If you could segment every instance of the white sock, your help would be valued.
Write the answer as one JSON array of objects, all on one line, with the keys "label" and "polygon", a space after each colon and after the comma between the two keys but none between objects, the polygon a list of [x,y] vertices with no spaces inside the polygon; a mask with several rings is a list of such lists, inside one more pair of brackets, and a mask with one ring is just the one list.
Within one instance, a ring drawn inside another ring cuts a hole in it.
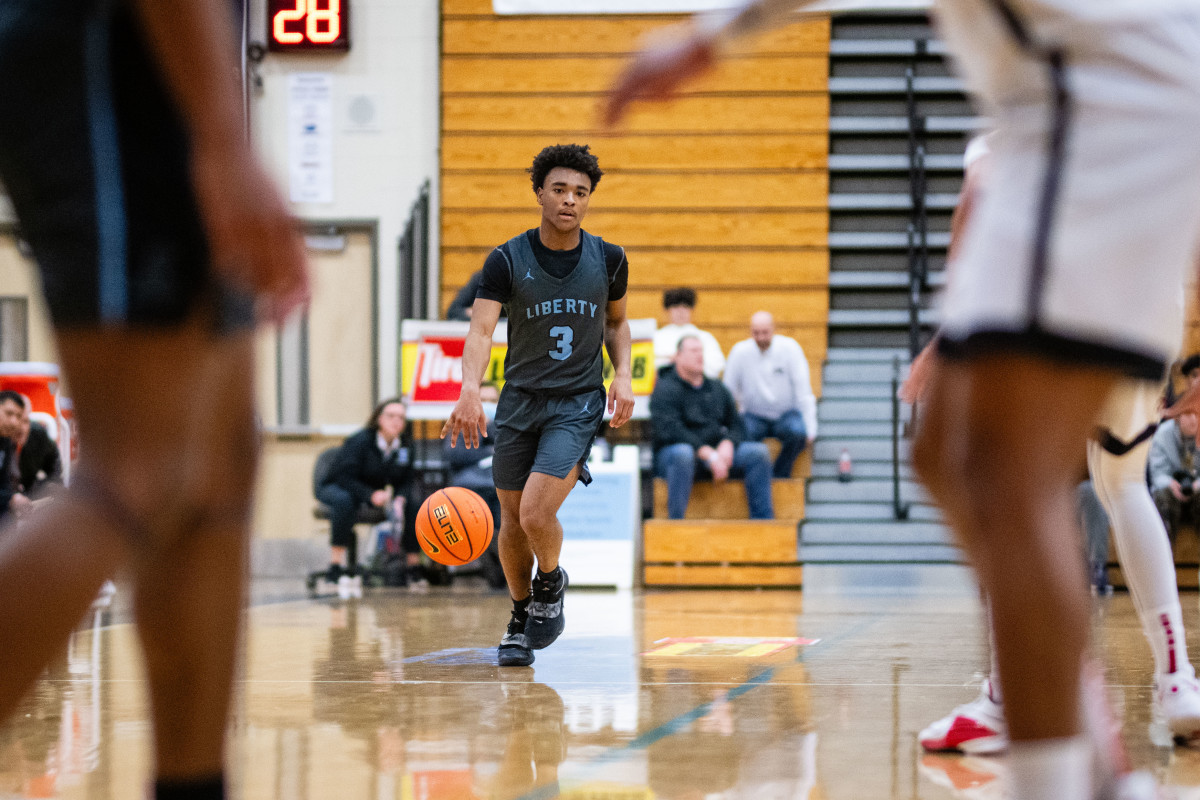
[{"label": "white sock", "polygon": [[1014,741],[1010,743],[1008,761],[1010,769],[1010,796],[1015,800],[1091,800],[1091,747],[1085,734],[1068,738]]},{"label": "white sock", "polygon": [[1180,604],[1176,602],[1159,608],[1148,610],[1143,616],[1144,631],[1152,649],[1157,674],[1169,674],[1180,671],[1194,674],[1188,658]]},{"label": "white sock", "polygon": [[1166,531],[1144,483],[1145,443],[1121,458],[1109,454],[1094,443],[1089,443],[1089,465],[1100,498],[1110,517],[1121,565],[1143,628],[1152,650],[1157,675],[1189,669],[1173,556]]}]

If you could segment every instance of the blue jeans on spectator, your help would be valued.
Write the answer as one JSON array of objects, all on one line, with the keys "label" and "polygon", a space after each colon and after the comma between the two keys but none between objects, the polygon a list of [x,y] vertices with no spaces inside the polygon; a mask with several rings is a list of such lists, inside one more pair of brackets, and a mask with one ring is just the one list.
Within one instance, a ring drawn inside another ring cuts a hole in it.
[{"label": "blue jeans on spectator", "polygon": [[358,543],[354,530],[359,505],[349,491],[335,484],[325,484],[316,491],[316,499],[328,507],[331,526],[331,545],[335,547],[350,547]]},{"label": "blue jeans on spectator", "polygon": [[1085,538],[1085,548],[1089,566],[1089,581],[1098,591],[1104,591],[1108,585],[1107,576],[1107,565],[1109,553],[1110,523],[1106,512],[1097,495],[1091,479],[1079,483],[1077,490],[1078,510]]},{"label": "blue jeans on spectator", "polygon": [[[684,519],[697,471],[704,477],[712,478],[707,464],[697,457],[695,448],[686,442],[662,447],[655,455],[655,473],[667,481],[668,491],[668,516],[672,519]],[[733,467],[730,471],[731,477],[741,477],[744,484],[751,519],[774,519],[773,510],[769,454],[765,445],[760,442],[743,442],[735,447]]]},{"label": "blue jeans on spectator", "polygon": [[791,478],[794,462],[807,446],[807,432],[803,417],[799,410],[790,410],[774,421],[746,412],[743,417],[747,441],[760,442],[767,437],[777,438],[781,445],[781,449],[774,463],[772,476],[783,479]]}]

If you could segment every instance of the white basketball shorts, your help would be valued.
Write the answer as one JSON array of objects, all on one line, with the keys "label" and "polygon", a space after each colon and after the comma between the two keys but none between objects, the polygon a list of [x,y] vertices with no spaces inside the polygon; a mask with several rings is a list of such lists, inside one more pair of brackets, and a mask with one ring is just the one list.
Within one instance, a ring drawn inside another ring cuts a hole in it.
[{"label": "white basketball shorts", "polygon": [[[1107,18],[1072,11],[1075,0],[939,0],[940,22],[963,75],[994,128],[988,177],[969,223],[943,303],[942,353],[954,359],[998,351],[1022,351],[1063,362],[1096,366],[1144,379],[1159,380],[1180,346],[1184,316],[1183,289],[1195,262],[1200,235],[1200,3],[1147,4],[1145,13]],[[1089,8],[1103,6],[1106,0],[1086,0]]]}]

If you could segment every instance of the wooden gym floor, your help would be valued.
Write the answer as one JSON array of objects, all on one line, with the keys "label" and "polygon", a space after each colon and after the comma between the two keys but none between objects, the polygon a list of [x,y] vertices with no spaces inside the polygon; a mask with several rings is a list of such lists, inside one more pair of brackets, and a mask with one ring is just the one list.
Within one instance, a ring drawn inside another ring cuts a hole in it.
[{"label": "wooden gym floor", "polygon": [[[626,593],[571,591],[567,599],[568,632],[530,668],[497,670],[492,651],[507,617],[507,599],[466,582],[416,595],[402,590],[369,590],[361,601],[311,600],[300,596],[300,584],[258,584],[248,618],[247,658],[234,720],[234,796],[259,800],[519,799],[732,798],[771,800],[894,798],[999,798],[1005,760],[922,754],[914,738],[922,726],[973,696],[986,659],[976,603],[969,592],[917,591],[899,594],[702,591]],[[90,617],[14,719],[0,729],[0,797],[129,798],[145,796],[149,726],[133,630],[120,594],[111,610]],[[1150,657],[1126,593],[1095,602],[1096,640],[1134,761],[1189,796],[1200,795],[1200,751],[1154,746],[1148,733]],[[1194,654],[1200,622],[1197,594],[1185,592],[1182,605]],[[722,643],[695,641],[696,637],[739,637]]]}]

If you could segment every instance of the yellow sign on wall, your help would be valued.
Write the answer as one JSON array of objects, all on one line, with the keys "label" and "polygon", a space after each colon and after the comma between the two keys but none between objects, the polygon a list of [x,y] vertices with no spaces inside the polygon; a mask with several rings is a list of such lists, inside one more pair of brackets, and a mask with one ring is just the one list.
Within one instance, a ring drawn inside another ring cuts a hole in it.
[{"label": "yellow sign on wall", "polygon": [[[466,338],[470,323],[438,321],[406,320],[402,323],[401,374],[402,393],[409,399],[421,394],[418,380],[435,380],[441,383],[461,381],[461,356],[444,353],[447,341]],[[654,319],[630,320],[632,337],[631,352],[632,387],[636,398],[648,398],[653,391],[655,379],[653,337],[658,325]],[[503,320],[494,333],[490,359],[484,374],[484,381],[502,387],[504,382],[504,363],[507,350],[507,333],[505,324]],[[603,352],[604,383],[606,388],[610,385],[614,372],[608,353]],[[422,347],[431,352],[423,352]]]}]

